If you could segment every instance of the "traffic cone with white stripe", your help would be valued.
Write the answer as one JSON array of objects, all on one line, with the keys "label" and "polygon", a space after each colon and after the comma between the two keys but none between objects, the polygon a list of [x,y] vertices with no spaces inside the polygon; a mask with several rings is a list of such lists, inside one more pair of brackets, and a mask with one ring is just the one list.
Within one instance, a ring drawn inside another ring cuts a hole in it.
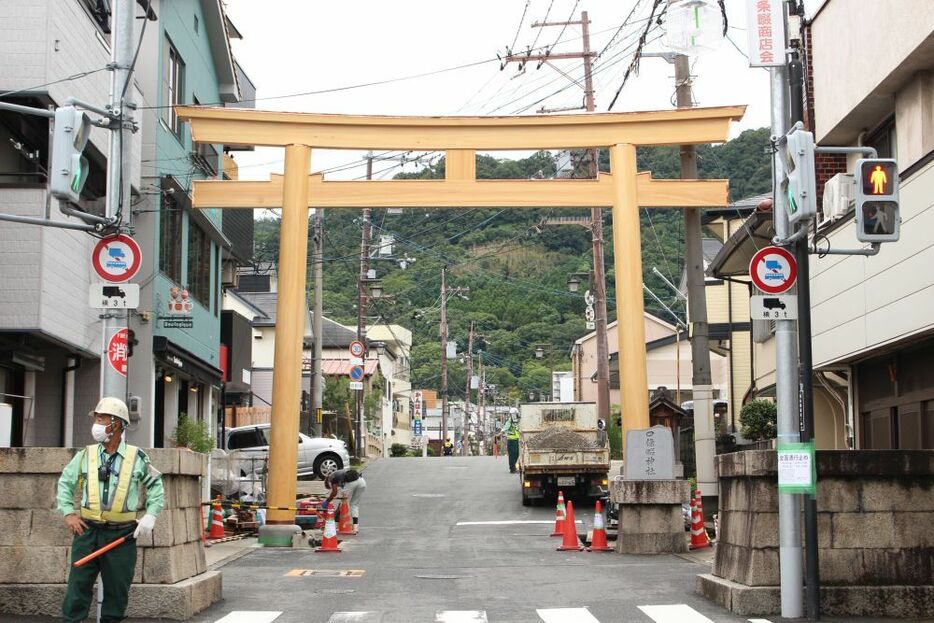
[{"label": "traffic cone with white stripe", "polygon": [[605,527],[605,522],[602,510],[602,503],[597,499],[595,509],[594,524],[592,541],[588,551],[613,551],[608,545],[607,537]]},{"label": "traffic cone with white stripe", "polygon": [[346,495],[343,495],[339,510],[340,516],[338,524],[338,534],[345,535],[350,535],[354,534],[350,506]]},{"label": "traffic cone with white stripe", "polygon": [[208,537],[211,539],[221,539],[225,537],[223,517],[221,506],[218,499],[213,502],[212,518]]},{"label": "traffic cone with white stripe", "polygon": [[334,518],[334,512],[333,505],[329,504],[326,513],[326,519],[322,542],[320,547],[316,548],[315,552],[341,552],[337,537],[337,530]]},{"label": "traffic cone with white stripe", "polygon": [[559,491],[556,508],[556,518],[554,532],[550,535],[553,537],[562,537],[564,533],[564,526],[566,518],[566,512],[564,496],[562,491]]},{"label": "traffic cone with white stripe", "polygon": [[583,547],[580,543],[577,532],[573,509],[573,502],[567,501],[567,514],[564,525],[563,541],[561,545],[557,550],[560,551],[582,551]]},{"label": "traffic cone with white stripe", "polygon": [[705,548],[711,545],[706,532],[701,495],[701,490],[695,491],[695,498],[692,504],[691,542],[690,547],[691,550]]}]

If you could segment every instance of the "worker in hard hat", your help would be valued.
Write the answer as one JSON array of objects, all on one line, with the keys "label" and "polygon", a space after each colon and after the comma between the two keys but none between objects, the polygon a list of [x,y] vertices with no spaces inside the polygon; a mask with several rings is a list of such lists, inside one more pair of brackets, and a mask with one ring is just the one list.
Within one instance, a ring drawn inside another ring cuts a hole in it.
[{"label": "worker in hard hat", "polygon": [[[93,412],[92,436],[95,442],[78,452],[65,468],[58,482],[57,504],[67,526],[74,536],[71,551],[72,563],[127,534],[133,537],[114,549],[80,567],[70,567],[67,590],[62,608],[64,621],[81,622],[88,616],[95,579],[101,574],[104,590],[101,612],[101,622],[118,622],[124,619],[137,556],[136,540],[151,535],[158,514],[164,506],[164,491],[160,472],[151,465],[149,457],[140,449],[125,442],[122,436],[129,424],[128,408],[121,399],[106,396],[100,400]],[[138,519],[140,492],[145,489],[145,515]],[[74,496],[76,488],[81,491],[80,508],[75,509]]]}]

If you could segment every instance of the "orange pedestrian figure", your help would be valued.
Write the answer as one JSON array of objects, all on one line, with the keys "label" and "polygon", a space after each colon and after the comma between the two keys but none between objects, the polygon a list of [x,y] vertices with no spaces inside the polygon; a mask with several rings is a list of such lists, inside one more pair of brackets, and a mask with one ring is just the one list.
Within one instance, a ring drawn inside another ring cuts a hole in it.
[{"label": "orange pedestrian figure", "polygon": [[873,194],[885,194],[885,188],[888,181],[888,178],[881,165],[876,165],[870,176],[870,182],[873,186]]}]

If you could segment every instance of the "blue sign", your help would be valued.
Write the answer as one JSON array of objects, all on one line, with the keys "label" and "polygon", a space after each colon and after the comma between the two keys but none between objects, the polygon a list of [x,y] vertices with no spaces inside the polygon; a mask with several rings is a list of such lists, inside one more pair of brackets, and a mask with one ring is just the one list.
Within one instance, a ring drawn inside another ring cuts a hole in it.
[{"label": "blue sign", "polygon": [[422,419],[416,419],[413,423],[413,435],[417,437],[422,436]]},{"label": "blue sign", "polygon": [[361,366],[353,366],[350,371],[349,377],[353,381],[362,381],[364,377],[364,368]]}]

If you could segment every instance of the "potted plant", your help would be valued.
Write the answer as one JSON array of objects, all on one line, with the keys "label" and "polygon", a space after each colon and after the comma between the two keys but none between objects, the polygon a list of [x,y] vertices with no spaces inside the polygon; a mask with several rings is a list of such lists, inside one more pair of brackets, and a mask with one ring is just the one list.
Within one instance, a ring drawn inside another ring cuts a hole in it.
[{"label": "potted plant", "polygon": [[189,449],[196,452],[207,453],[211,451],[215,446],[215,441],[214,437],[210,432],[206,422],[197,420],[191,420],[184,411],[180,416],[172,438],[176,445],[176,447]]}]

